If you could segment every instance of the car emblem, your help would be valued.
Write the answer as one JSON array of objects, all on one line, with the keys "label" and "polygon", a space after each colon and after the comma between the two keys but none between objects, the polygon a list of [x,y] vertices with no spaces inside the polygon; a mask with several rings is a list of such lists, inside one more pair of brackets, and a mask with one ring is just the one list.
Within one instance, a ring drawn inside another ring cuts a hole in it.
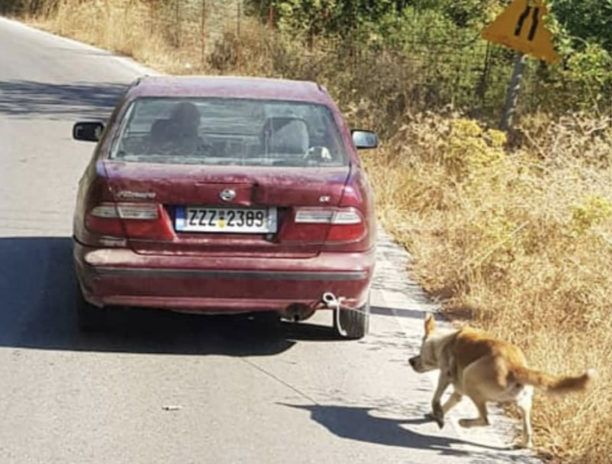
[{"label": "car emblem", "polygon": [[233,200],[236,196],[236,194],[235,190],[231,189],[226,189],[221,192],[220,191],[219,197],[224,201],[229,201]]},{"label": "car emblem", "polygon": [[139,200],[156,199],[156,192],[139,192],[123,190],[118,192],[117,196],[121,199],[128,200]]}]

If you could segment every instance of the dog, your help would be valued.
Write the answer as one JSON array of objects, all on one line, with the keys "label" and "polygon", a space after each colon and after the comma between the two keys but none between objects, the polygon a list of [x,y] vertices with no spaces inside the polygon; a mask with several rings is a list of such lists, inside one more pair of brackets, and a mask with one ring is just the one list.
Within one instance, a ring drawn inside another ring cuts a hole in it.
[{"label": "dog", "polygon": [[[489,425],[486,402],[515,402],[522,416],[523,436],[518,446],[528,448],[532,446],[532,430],[530,416],[534,386],[552,394],[560,394],[584,390],[595,375],[595,371],[591,369],[579,376],[555,376],[528,368],[523,352],[513,344],[497,339],[482,331],[467,326],[457,329],[444,330],[436,329],[436,324],[432,315],[427,313],[424,323],[425,333],[419,354],[409,359],[410,366],[418,373],[439,369],[440,373],[437,387],[433,396],[431,416],[441,429],[444,425],[444,415],[461,400],[464,395],[470,398],[477,408],[479,414],[478,418],[460,419],[458,424],[463,427],[472,427]],[[440,401],[445,390],[452,383],[454,390],[443,406]]]}]

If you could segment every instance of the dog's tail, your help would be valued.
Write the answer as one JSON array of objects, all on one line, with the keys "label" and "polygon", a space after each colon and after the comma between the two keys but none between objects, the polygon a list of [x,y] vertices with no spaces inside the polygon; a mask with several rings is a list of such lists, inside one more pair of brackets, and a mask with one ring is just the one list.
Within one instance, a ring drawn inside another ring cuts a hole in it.
[{"label": "dog's tail", "polygon": [[561,394],[584,390],[596,374],[595,370],[590,369],[580,376],[557,376],[538,371],[521,366],[514,366],[511,370],[511,375],[517,382],[534,386],[543,390],[548,393],[557,394]]}]

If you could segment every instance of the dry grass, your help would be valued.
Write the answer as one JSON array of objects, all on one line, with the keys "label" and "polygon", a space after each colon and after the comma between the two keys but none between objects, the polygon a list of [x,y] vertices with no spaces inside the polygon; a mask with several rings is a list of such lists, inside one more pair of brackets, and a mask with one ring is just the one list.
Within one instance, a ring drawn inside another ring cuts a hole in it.
[{"label": "dry grass", "polygon": [[143,20],[151,3],[103,0],[77,4],[64,0],[57,14],[37,19],[45,28],[131,56],[151,66],[170,72],[226,73],[315,79],[329,87],[352,123],[377,128],[389,137],[381,150],[363,155],[377,195],[380,220],[414,255],[413,272],[430,293],[442,301],[450,315],[472,318],[474,324],[523,346],[533,366],[556,373],[580,373],[589,366],[599,370],[599,379],[588,393],[557,399],[537,395],[534,411],[535,439],[539,451],[563,462],[605,463],[612,454],[611,376],[612,328],[609,299],[612,291],[612,121],[576,115],[556,119],[539,115],[524,120],[510,150],[502,134],[453,114],[422,114],[411,108],[408,68],[397,65],[397,57],[383,54],[363,63],[363,69],[349,73],[345,64],[351,56],[334,56],[322,42],[308,49],[278,37],[254,21],[244,21],[240,39],[230,34],[204,61],[198,46],[174,48],[166,30]]},{"label": "dry grass", "polygon": [[431,294],[440,298],[451,316],[473,318],[473,323],[524,347],[532,366],[556,373],[580,373],[589,367],[596,367],[600,377],[590,392],[558,399],[537,395],[534,409],[535,443],[540,450],[566,462],[607,462],[612,452],[611,406],[611,382],[612,322],[609,297],[612,293],[612,121],[593,121],[579,115],[556,122],[535,118],[523,121],[523,146],[510,151],[505,148],[503,134],[482,129],[476,122],[453,117],[424,115],[407,123],[381,151],[365,158],[379,199],[378,210],[383,222],[412,253],[415,259],[413,271]]},{"label": "dry grass", "polygon": [[147,18],[152,18],[150,7],[144,2],[131,2],[127,0],[86,2],[77,3],[71,0],[59,0],[57,9],[49,13],[28,18],[28,21],[40,28],[121,54],[132,57],[139,61],[161,69],[170,69],[177,59],[168,41],[164,28],[158,27]]},{"label": "dry grass", "polygon": [[[44,13],[24,18],[29,22],[38,27],[66,37],[72,38],[130,57],[157,70],[174,74],[223,74],[228,72],[245,75],[269,69],[272,75],[280,75],[283,71],[275,66],[280,50],[283,46],[277,42],[275,47],[267,38],[267,29],[258,22],[247,18],[241,19],[241,41],[237,40],[235,34],[236,24],[232,21],[225,24],[213,24],[205,27],[225,31],[225,40],[216,44],[206,46],[202,31],[200,11],[194,10],[195,15],[177,22],[170,4],[165,5],[162,0],[100,0],[76,3],[72,0],[48,0],[49,4],[56,2],[58,7],[43,9]],[[252,50],[257,50],[260,55],[250,56]]]}]

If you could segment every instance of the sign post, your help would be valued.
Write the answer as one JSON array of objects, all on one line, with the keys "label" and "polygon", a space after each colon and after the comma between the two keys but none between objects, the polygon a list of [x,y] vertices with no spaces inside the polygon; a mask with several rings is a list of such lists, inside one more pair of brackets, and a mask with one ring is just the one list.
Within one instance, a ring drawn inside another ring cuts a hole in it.
[{"label": "sign post", "polygon": [[506,94],[506,99],[499,127],[503,131],[507,131],[511,128],[512,122],[518,101],[518,98],[520,90],[521,80],[526,60],[526,55],[517,51],[514,61],[513,71],[509,85]]},{"label": "sign post", "polygon": [[555,63],[560,59],[554,50],[551,33],[545,26],[543,20],[548,11],[543,0],[513,0],[503,12],[490,24],[482,30],[482,37],[491,42],[506,46],[517,51],[512,76],[507,92],[506,100],[500,124],[500,128],[505,131],[510,129],[518,100],[521,79],[527,54],[550,63]]}]

